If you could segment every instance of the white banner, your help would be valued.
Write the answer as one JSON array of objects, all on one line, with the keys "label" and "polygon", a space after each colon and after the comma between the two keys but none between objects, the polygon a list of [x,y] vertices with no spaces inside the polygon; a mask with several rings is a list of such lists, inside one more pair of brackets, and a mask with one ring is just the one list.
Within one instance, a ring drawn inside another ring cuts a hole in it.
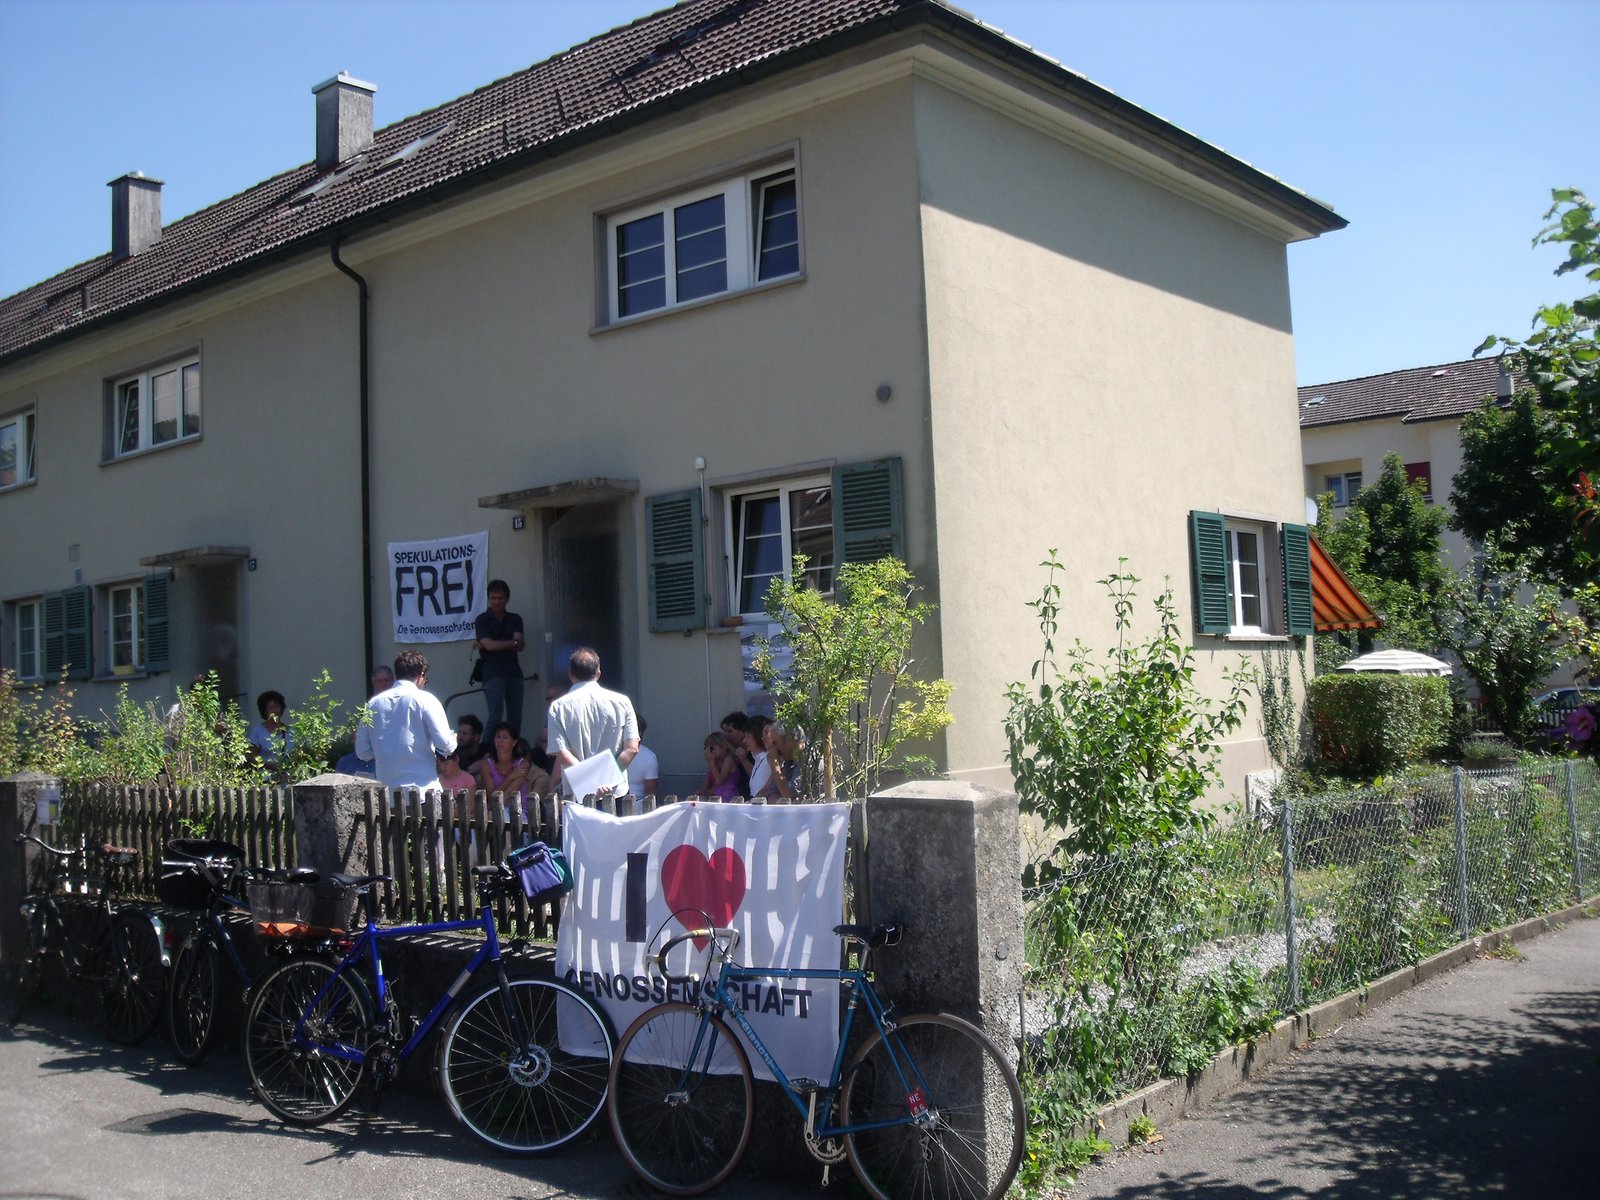
[{"label": "white banner", "polygon": [[475,616],[487,609],[488,557],[488,532],[418,542],[388,543],[388,555],[394,640],[398,643],[425,643],[469,640],[473,638]]},{"label": "white banner", "polygon": [[[840,963],[840,939],[831,931],[842,919],[849,803],[775,806],[688,802],[666,805],[652,813],[622,819],[574,804],[564,806],[565,847],[575,875],[575,890],[565,899],[556,952],[556,973],[600,1003],[620,1036],[638,1015],[657,1002],[694,999],[691,985],[665,982],[646,963],[669,938],[706,924],[737,929],[742,934],[735,960],[741,965],[834,968]],[[838,1040],[839,990],[837,980],[754,980],[732,989],[735,1000],[787,1075],[825,1080],[830,1074]],[[705,952],[688,943],[673,952],[668,965],[673,974],[704,973]],[[753,1051],[750,1063],[759,1077],[772,1078]]]}]

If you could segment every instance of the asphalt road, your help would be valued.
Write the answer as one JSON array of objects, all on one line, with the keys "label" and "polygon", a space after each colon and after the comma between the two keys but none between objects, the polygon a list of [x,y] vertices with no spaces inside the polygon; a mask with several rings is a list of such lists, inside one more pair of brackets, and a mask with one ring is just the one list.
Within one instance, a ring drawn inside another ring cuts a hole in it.
[{"label": "asphalt road", "polygon": [[[0,1027],[0,1198],[77,1197],[99,1200],[276,1198],[293,1197],[368,1200],[583,1197],[647,1198],[656,1194],[638,1183],[613,1147],[603,1114],[581,1144],[542,1158],[512,1159],[480,1145],[456,1125],[430,1085],[431,1063],[416,1060],[376,1116],[349,1117],[317,1129],[294,1129],[280,1124],[254,1101],[238,1053],[217,1049],[200,1068],[186,1068],[173,1059],[158,1033],[145,1047],[117,1047],[91,1020],[32,1013],[15,1032]],[[821,1167],[781,1179],[740,1173],[716,1194],[729,1200],[817,1196]]]},{"label": "asphalt road", "polygon": [[1318,1039],[1263,1080],[1160,1132],[1161,1141],[1123,1153],[1083,1174],[1068,1200],[1407,1200],[1436,1197],[1526,1197],[1530,1200],[1600,1197],[1600,920],[1586,919],[1521,945],[1519,960],[1479,959],[1413,990]]}]

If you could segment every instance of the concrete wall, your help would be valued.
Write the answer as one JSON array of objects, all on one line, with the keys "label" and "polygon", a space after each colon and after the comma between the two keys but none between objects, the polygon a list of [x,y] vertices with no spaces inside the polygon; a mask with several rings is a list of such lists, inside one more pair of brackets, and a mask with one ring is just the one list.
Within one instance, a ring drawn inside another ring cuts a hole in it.
[{"label": "concrete wall", "polygon": [[[930,82],[918,83],[917,120],[929,332],[931,410],[945,670],[958,684],[949,739],[951,768],[977,782],[1009,787],[1002,760],[1005,683],[1025,679],[1042,646],[1036,617],[1026,606],[1046,580],[1040,563],[1054,547],[1066,566],[1060,644],[1111,645],[1113,612],[1099,584],[1125,556],[1146,600],[1170,579],[1185,635],[1192,629],[1187,514],[1192,509],[1219,509],[1304,520],[1284,244],[1050,134]],[[1225,751],[1226,789],[1240,796],[1244,774],[1267,764],[1254,709]],[[1262,645],[1205,638],[1197,646],[1201,688],[1218,695],[1222,670]],[[1138,637],[1151,633],[1148,603],[1140,600]]]}]

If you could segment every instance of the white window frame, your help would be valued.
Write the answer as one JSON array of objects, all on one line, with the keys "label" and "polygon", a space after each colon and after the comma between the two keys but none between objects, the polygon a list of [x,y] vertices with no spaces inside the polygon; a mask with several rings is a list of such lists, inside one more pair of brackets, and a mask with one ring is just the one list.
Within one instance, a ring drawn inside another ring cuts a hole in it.
[{"label": "white window frame", "polygon": [[0,431],[12,428],[16,449],[15,477],[9,482],[0,481],[0,492],[29,484],[35,481],[36,431],[36,418],[34,410],[28,409],[0,416]]},{"label": "white window frame", "polygon": [[[11,664],[19,680],[27,682],[37,682],[43,679],[43,597],[30,597],[8,603],[11,630],[10,647]],[[24,614],[31,612],[31,639],[28,635]],[[31,657],[31,670],[28,664]]]},{"label": "white window frame", "polygon": [[1363,486],[1361,471],[1354,471],[1330,474],[1325,476],[1325,490],[1334,494],[1334,507],[1339,508],[1348,507]]},{"label": "white window frame", "polygon": [[[1269,538],[1275,528],[1264,523],[1225,517],[1224,522],[1230,589],[1230,636],[1266,636],[1269,632],[1274,610],[1270,599],[1268,562]],[[1240,552],[1240,535],[1255,537],[1254,588],[1258,619],[1254,624],[1247,622],[1244,612],[1244,566]]]},{"label": "white window frame", "polygon": [[[605,216],[604,249],[607,294],[606,311],[608,323],[638,320],[691,305],[706,303],[774,281],[798,277],[802,272],[798,179],[794,163],[771,165],[725,180],[687,190]],[[679,208],[719,195],[724,198],[726,286],[718,291],[680,301],[677,297],[677,275],[674,215]],[[656,216],[662,217],[664,303],[624,315],[621,311],[619,292],[619,233],[623,227]],[[795,183],[796,260],[794,269],[766,279],[759,278],[760,239],[763,232],[763,213],[768,190],[787,182]]]},{"label": "white window frame", "polygon": [[[758,499],[777,499],[781,521],[781,546],[782,578],[792,582],[793,532],[789,518],[791,497],[794,493],[833,486],[832,474],[826,472],[763,481],[724,490],[721,495],[726,568],[726,600],[728,614],[765,619],[765,609],[742,610],[741,602],[744,548],[736,532],[736,507],[745,502]],[[828,570],[830,582],[837,577],[838,563],[838,546],[833,545],[831,563],[826,566],[808,563],[807,576],[822,570]],[[830,586],[822,594],[831,596],[834,589]]]},{"label": "white window frame", "polygon": [[[199,354],[192,354],[161,363],[139,372],[119,377],[113,381],[110,394],[111,458],[119,459],[196,440],[201,436],[203,429],[204,384]],[[176,428],[171,435],[163,436],[156,423],[154,398],[156,381],[170,374],[176,376]],[[192,369],[196,392],[193,430],[187,429],[186,410],[186,382]],[[130,387],[137,398],[137,411],[133,415],[131,428],[127,408]]]},{"label": "white window frame", "polygon": [[[127,674],[143,672],[146,656],[146,618],[142,578],[106,584],[100,590],[104,600],[102,610],[105,614],[104,632],[106,651],[105,660],[110,674]],[[129,602],[126,613],[118,614],[119,597],[128,596]],[[122,619],[127,621],[126,635],[119,635],[119,623]],[[125,650],[127,661],[119,661],[119,654]]]}]

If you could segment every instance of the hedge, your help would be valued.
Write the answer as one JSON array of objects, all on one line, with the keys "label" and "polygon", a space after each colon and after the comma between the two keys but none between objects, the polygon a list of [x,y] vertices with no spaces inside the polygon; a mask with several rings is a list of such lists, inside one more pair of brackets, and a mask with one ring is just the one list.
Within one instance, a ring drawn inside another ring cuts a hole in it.
[{"label": "hedge", "polygon": [[1387,773],[1426,757],[1446,744],[1451,714],[1451,697],[1446,678],[1376,673],[1335,673],[1311,680],[1308,695],[1309,716],[1317,758],[1324,764],[1346,774],[1369,776]]}]

